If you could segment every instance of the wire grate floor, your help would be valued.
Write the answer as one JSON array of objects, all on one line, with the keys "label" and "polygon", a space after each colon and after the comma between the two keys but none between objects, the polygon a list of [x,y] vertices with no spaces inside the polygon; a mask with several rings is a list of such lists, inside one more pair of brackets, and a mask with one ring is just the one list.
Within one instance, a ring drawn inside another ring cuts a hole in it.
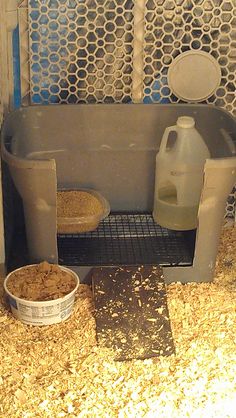
[{"label": "wire grate floor", "polygon": [[185,232],[174,231],[163,228],[156,224],[150,214],[112,214],[101,222],[98,228],[94,231],[87,233],[58,235],[58,244],[59,260],[60,264],[75,266],[114,266],[125,265],[156,264],[166,266],[185,266],[192,265],[195,240],[195,231],[189,231],[189,235]]}]

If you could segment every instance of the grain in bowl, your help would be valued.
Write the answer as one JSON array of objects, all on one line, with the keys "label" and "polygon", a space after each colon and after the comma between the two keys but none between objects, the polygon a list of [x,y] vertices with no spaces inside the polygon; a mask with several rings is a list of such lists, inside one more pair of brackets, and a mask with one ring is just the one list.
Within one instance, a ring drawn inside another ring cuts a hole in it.
[{"label": "grain in bowl", "polygon": [[109,205],[105,198],[97,191],[86,189],[82,189],[78,190],[63,190],[57,192],[57,232],[62,234],[71,233],[81,233],[95,230],[98,226],[101,220],[108,216],[110,209]]}]

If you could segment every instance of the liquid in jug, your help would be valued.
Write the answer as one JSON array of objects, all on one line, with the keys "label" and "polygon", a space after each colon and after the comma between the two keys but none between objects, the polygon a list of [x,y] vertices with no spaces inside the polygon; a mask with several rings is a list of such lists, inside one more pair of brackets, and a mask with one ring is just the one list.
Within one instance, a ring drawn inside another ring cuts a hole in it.
[{"label": "liquid in jug", "polygon": [[[161,226],[175,230],[189,230],[197,227],[197,217],[199,204],[203,183],[204,167],[206,159],[211,157],[209,151],[202,137],[195,127],[195,120],[191,117],[183,116],[178,118],[176,125],[171,127],[166,128],[161,143],[159,151],[156,157],[156,168],[153,215],[154,220]],[[175,132],[176,136],[174,143],[169,144],[170,132]]]}]

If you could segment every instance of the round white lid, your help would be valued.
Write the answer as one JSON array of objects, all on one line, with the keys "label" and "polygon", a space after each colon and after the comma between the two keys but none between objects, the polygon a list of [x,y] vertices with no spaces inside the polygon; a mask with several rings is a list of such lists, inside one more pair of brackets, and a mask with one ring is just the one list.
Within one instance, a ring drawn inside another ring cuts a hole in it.
[{"label": "round white lid", "polygon": [[186,116],[182,116],[177,119],[177,126],[178,126],[182,128],[191,128],[195,126],[195,121],[193,117]]},{"label": "round white lid", "polygon": [[168,85],[177,97],[185,101],[199,102],[208,98],[213,94],[220,85],[221,77],[221,70],[219,65],[213,56],[203,51],[188,51],[177,56],[170,66],[168,72]]}]

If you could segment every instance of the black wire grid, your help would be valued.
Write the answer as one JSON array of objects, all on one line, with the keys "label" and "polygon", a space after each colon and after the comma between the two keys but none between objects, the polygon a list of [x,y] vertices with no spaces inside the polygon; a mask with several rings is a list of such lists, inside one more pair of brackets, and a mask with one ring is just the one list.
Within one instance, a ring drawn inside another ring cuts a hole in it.
[{"label": "black wire grid", "polygon": [[184,232],[174,231],[163,228],[156,224],[150,214],[112,214],[103,220],[95,231],[79,234],[62,234],[58,235],[58,243],[59,263],[72,266],[109,266],[151,264],[156,264],[164,266],[183,266],[192,265],[194,248],[194,234],[188,235]]}]

